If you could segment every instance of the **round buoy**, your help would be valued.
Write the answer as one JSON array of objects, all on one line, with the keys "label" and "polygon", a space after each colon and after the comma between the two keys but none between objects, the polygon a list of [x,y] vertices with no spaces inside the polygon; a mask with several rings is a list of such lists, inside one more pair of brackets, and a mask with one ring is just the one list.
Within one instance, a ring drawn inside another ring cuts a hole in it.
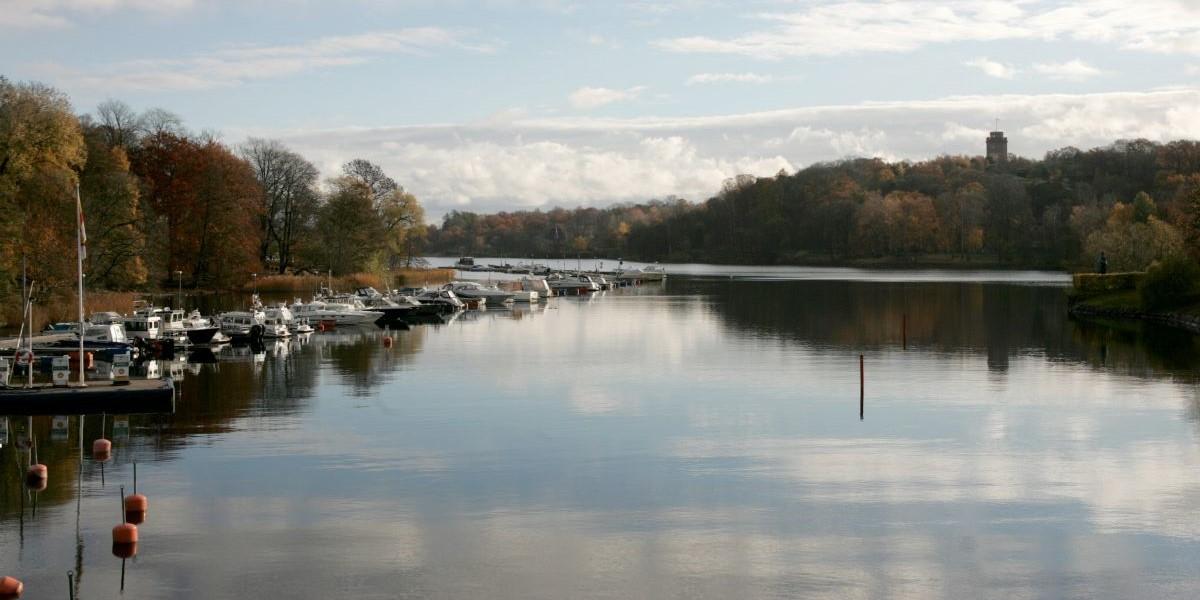
[{"label": "round buoy", "polygon": [[136,525],[129,523],[123,523],[114,527],[112,531],[113,541],[116,544],[132,544],[138,542],[138,531]]},{"label": "round buoy", "polygon": [[[148,499],[145,495],[139,494],[131,494],[125,498],[124,504],[126,515],[137,514],[141,514],[144,521],[144,516],[148,509]],[[138,525],[141,522],[131,519],[126,519]]]},{"label": "round buoy", "polygon": [[383,339],[383,346],[386,348],[391,348],[393,344],[393,338],[390,336],[384,336]]},{"label": "round buoy", "polygon": [[6,600],[20,598],[23,593],[23,584],[20,580],[8,576],[0,577],[0,600]]},{"label": "round buoy", "polygon": [[26,474],[26,485],[30,488],[39,491],[46,489],[48,480],[48,468],[42,464],[36,464],[30,466]]},{"label": "round buoy", "polygon": [[126,559],[134,557],[137,553],[138,544],[136,542],[128,543],[119,543],[114,541],[112,545],[112,554],[118,558]]},{"label": "round buoy", "polygon": [[94,441],[93,446],[93,459],[101,462],[109,460],[111,456],[112,442],[104,438],[101,438]]}]

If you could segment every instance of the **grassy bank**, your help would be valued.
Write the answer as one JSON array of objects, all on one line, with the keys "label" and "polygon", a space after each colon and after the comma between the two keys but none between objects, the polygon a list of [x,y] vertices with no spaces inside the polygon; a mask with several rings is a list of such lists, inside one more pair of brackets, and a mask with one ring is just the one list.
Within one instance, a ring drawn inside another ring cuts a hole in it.
[{"label": "grassy bank", "polygon": [[317,275],[272,275],[260,277],[256,281],[249,282],[243,286],[243,291],[249,291],[257,287],[258,292],[271,293],[310,293],[324,287],[329,287],[338,291],[351,291],[363,287],[372,287],[382,290],[398,287],[437,285],[452,281],[454,273],[453,269],[399,269],[390,273],[386,279],[378,274],[366,273],[358,273],[330,278]]},{"label": "grassy bank", "polygon": [[1156,275],[1153,270],[1149,273],[1138,272],[1105,274],[1076,274],[1073,278],[1073,286],[1069,293],[1069,311],[1072,316],[1094,319],[1118,319],[1147,321],[1200,333],[1200,300],[1193,294],[1180,291],[1188,289],[1188,284],[1180,285],[1178,281],[1168,281],[1167,293],[1154,291],[1163,287],[1163,277]]}]

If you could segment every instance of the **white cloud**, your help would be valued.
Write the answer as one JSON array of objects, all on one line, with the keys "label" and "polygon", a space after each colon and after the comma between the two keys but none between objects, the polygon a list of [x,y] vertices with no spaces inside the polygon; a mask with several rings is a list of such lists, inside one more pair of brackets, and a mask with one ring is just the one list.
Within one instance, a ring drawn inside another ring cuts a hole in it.
[{"label": "white cloud", "polygon": [[929,100],[804,107],[777,111],[679,118],[531,118],[516,114],[507,119],[449,126],[338,129],[325,131],[229,131],[231,142],[248,135],[279,137],[331,174],[345,161],[360,156],[377,162],[418,196],[434,218],[453,208],[486,211],[642,200],[674,194],[701,201],[717,191],[724,179],[743,173],[765,176],[811,164],[851,156],[877,156],[889,159],[921,159],[943,154],[982,155],[987,130],[998,117],[1015,154],[1038,157],[1048,150],[1070,145],[1086,148],[1111,143],[1114,139],[1143,137],[1156,140],[1200,137],[1200,87],[1139,92],[1078,94],[963,96]]},{"label": "white cloud", "polygon": [[1037,73],[1048,76],[1053,79],[1075,81],[1080,81],[1100,75],[1102,71],[1078,59],[1060,63],[1035,63],[1032,68]]},{"label": "white cloud", "polygon": [[939,43],[1032,39],[1041,40],[1068,39],[1117,45],[1122,48],[1165,53],[1200,53],[1200,4],[1192,0],[1145,0],[1133,4],[1122,0],[1077,0],[1068,3],[1037,1],[1014,3],[986,0],[979,2],[946,4],[924,0],[818,2],[796,12],[758,14],[753,16],[771,26],[728,38],[693,36],[657,40],[654,45],[673,52],[735,54],[764,59],[852,54],[872,52],[904,52]]},{"label": "white cloud", "polygon": [[688,85],[720,83],[744,83],[763,84],[772,82],[775,79],[770,75],[759,74],[751,72],[745,72],[743,73],[701,73],[693,75],[686,80]]},{"label": "white cloud", "polygon": [[397,54],[426,55],[437,49],[450,49],[477,52],[490,52],[491,48],[485,44],[467,42],[464,33],[433,27],[421,27],[369,32],[353,35],[320,37],[300,44],[270,46],[240,45],[179,59],[148,59],[119,62],[101,69],[78,70],[54,64],[43,64],[40,69],[54,78],[67,81],[77,86],[107,91],[120,90],[165,91],[196,90],[237,85],[252,80],[284,77],[306,71],[366,63],[384,55]]},{"label": "white cloud", "polygon": [[575,109],[589,110],[617,102],[632,100],[636,98],[645,90],[645,86],[637,86],[625,89],[616,89],[600,87],[585,87],[577,89],[569,95],[569,102]]},{"label": "white cloud", "polygon": [[4,0],[0,5],[0,26],[31,29],[71,27],[74,23],[72,16],[126,10],[139,10],[163,13],[189,9],[195,4],[194,0]]},{"label": "white cloud", "polygon": [[985,57],[981,57],[962,63],[966,66],[977,68],[990,77],[1005,79],[1012,79],[1017,72],[1016,68],[1010,65],[991,60]]}]

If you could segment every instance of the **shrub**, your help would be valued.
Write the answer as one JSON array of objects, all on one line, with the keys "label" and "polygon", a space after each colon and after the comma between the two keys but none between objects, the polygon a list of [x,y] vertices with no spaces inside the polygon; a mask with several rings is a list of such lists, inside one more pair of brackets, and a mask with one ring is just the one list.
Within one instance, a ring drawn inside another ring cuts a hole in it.
[{"label": "shrub", "polygon": [[1143,307],[1149,310],[1159,310],[1182,305],[1195,301],[1200,295],[1200,265],[1187,257],[1172,257],[1152,265],[1139,286],[1139,292]]}]

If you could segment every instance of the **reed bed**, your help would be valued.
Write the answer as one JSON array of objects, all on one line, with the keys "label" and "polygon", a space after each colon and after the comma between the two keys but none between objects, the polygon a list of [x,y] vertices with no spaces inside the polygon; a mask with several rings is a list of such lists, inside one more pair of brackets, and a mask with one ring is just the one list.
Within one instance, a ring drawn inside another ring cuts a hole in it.
[{"label": "reed bed", "polygon": [[452,269],[441,268],[425,269],[417,269],[401,269],[394,272],[394,276],[400,287],[417,287],[446,284],[455,278],[455,271]]},{"label": "reed bed", "polygon": [[[41,331],[47,324],[57,322],[77,322],[79,317],[78,298],[76,293],[59,293],[46,298],[35,298],[33,309],[33,326],[36,331]],[[85,316],[97,312],[113,311],[124,314],[129,313],[133,310],[134,301],[140,296],[134,292],[86,291],[85,296]],[[23,309],[19,296],[4,304],[0,317],[6,326],[12,328],[20,328]]]},{"label": "reed bed", "polygon": [[256,288],[260,293],[309,293],[328,286],[337,291],[351,291],[363,287],[373,287],[380,290],[385,290],[394,287],[421,286],[446,283],[453,279],[454,273],[453,269],[397,269],[388,275],[387,280],[379,274],[367,273],[357,273],[330,278],[319,275],[271,275],[260,277],[255,281],[248,282],[243,288],[246,292]]}]

